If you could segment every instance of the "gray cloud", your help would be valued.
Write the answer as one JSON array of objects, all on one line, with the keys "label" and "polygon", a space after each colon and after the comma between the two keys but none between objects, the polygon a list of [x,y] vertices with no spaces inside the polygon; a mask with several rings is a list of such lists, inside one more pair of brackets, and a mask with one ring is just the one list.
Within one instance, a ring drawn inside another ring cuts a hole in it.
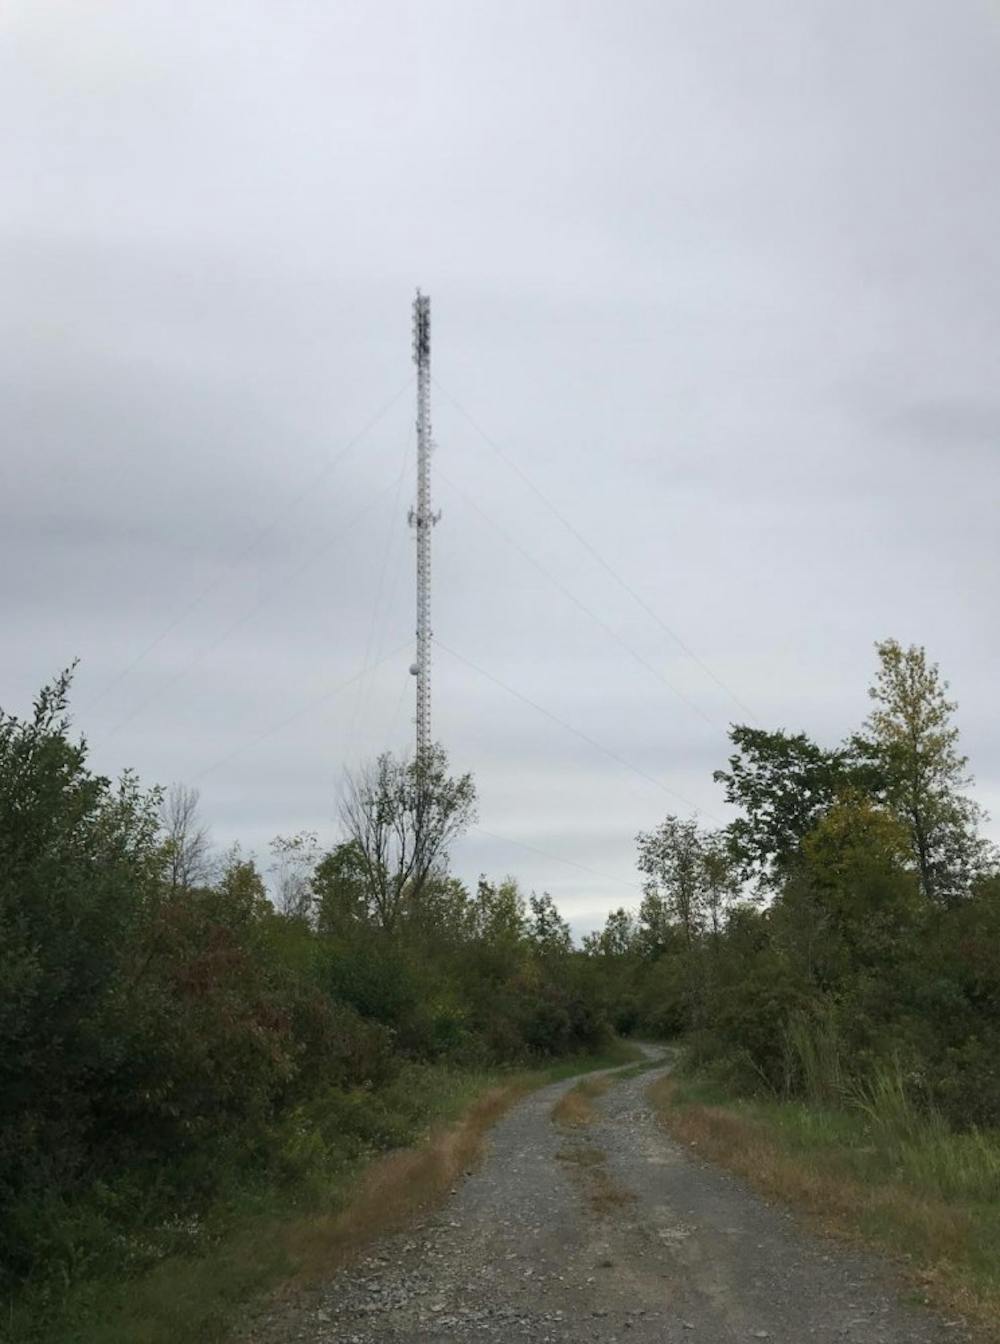
[{"label": "gray cloud", "polygon": [[[1000,400],[951,399],[925,400],[919,398],[909,403],[894,407],[881,424],[915,448],[923,447],[929,454],[942,458],[956,452],[976,454],[995,461],[1000,453]],[[953,465],[961,472],[964,463],[960,460]]]},{"label": "gray cloud", "polygon": [[[726,760],[725,724],[743,713],[474,430],[465,409],[635,591],[762,720],[838,741],[863,718],[876,638],[922,641],[951,680],[981,798],[1000,808],[1000,754],[993,725],[999,460],[995,369],[1000,303],[993,258],[1000,224],[996,18],[986,5],[786,3],[469,3],[109,4],[96,8],[52,1],[10,7],[0,30],[0,101],[11,136],[4,152],[0,588],[6,640],[0,702],[19,709],[54,670],[79,653],[78,716],[105,771],[133,763],[147,779],[198,781],[217,836],[261,847],[273,833],[309,825],[332,835],[341,768],[411,734],[412,551],[404,520],[412,492],[409,303],[417,283],[433,294],[437,489],[444,516],[435,538],[435,630],[445,644],[713,816],[725,813],[710,771]],[[457,765],[478,775],[484,830],[534,847],[472,834],[455,854],[462,874],[510,869],[555,894],[580,927],[631,893],[633,833],[682,804],[441,650],[435,668],[435,722]],[[607,626],[687,698],[672,693],[608,633]],[[381,409],[382,417],[340,461],[337,455]]]}]

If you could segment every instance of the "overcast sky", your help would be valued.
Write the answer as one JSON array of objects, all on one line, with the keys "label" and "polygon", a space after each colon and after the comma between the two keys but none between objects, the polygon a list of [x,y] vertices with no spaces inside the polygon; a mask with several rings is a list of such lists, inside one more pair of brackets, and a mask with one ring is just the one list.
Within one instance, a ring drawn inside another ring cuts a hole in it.
[{"label": "overcast sky", "polygon": [[434,536],[434,734],[479,783],[481,826],[454,854],[460,875],[517,873],[527,888],[549,889],[579,930],[637,898],[633,836],[671,811],[727,819],[711,770],[724,764],[732,719],[804,731],[831,745],[861,723],[878,638],[923,643],[950,681],[980,801],[1000,814],[1000,730],[997,725],[1000,426],[1000,8],[986,0],[413,0],[99,0],[7,0],[0,18],[3,440],[0,705],[23,712],[41,683],[79,655],[74,712],[100,770],[197,785],[216,840],[263,851],[270,836],[310,828],[332,841],[342,768],[412,739],[413,543],[405,521],[415,480],[410,307],[416,285],[432,295],[436,504],[444,514]]}]

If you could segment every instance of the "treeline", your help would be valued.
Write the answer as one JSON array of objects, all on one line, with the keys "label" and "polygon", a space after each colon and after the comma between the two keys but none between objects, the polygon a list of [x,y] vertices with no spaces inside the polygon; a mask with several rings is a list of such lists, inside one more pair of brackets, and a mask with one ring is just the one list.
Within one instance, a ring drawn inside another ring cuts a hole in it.
[{"label": "treeline", "polygon": [[637,839],[645,894],[638,911],[615,910],[579,951],[548,895],[524,897],[514,880],[480,881],[472,892],[448,873],[448,846],[475,819],[474,781],[451,775],[440,749],[413,763],[383,756],[345,787],[342,842],[326,851],[307,833],[275,841],[270,891],[255,861],[236,850],[214,862],[190,792],[146,789],[129,773],[116,783],[94,774],[67,720],[68,674],[43,691],[28,719],[0,714],[0,1293],[39,1302],[90,1276],[138,1273],[173,1251],[196,1250],[199,1219],[227,1192],[313,1181],[324,1191],[345,1165],[414,1137],[429,1112],[424,1102],[450,1069],[473,1069],[603,1048],[611,1031],[686,1038],[691,1058],[740,1088],[840,1105],[889,1075],[910,1100],[960,1125],[1000,1125],[1000,879],[994,854],[982,839],[944,681],[921,649],[882,643],[869,718],[845,743],[825,747],[800,734],[736,726],[728,766],[715,775],[739,816],[719,832],[673,816]]},{"label": "treeline", "polygon": [[732,730],[733,755],[715,777],[741,815],[722,831],[706,832],[696,822],[670,817],[637,841],[646,894],[638,911],[616,910],[585,946],[602,971],[606,1003],[619,1030],[687,1036],[690,1058],[731,1086],[839,1105],[886,1084],[959,1127],[1000,1125],[1000,884],[995,853],[978,834],[983,815],[966,794],[970,784],[945,683],[922,649],[887,641],[880,645],[868,719],[846,742],[829,748],[798,734],[741,726]]},{"label": "treeline", "polygon": [[115,783],[90,772],[85,743],[73,739],[66,714],[69,676],[41,692],[31,717],[0,716],[0,1289],[7,1295],[39,1281],[57,1290],[89,1273],[131,1273],[188,1244],[192,1227],[221,1191],[318,1171],[408,1139],[421,1114],[413,1097],[430,1083],[420,1068],[478,1066],[594,1049],[606,1039],[608,1026],[584,985],[586,968],[549,896],[523,897],[514,881],[481,881],[472,893],[446,873],[447,846],[474,815],[472,779],[451,779],[440,751],[419,768],[384,757],[347,789],[345,842],[323,854],[306,835],[276,843],[275,903],[255,862],[234,850],[210,871],[206,841],[188,793],[144,789],[132,774]]}]

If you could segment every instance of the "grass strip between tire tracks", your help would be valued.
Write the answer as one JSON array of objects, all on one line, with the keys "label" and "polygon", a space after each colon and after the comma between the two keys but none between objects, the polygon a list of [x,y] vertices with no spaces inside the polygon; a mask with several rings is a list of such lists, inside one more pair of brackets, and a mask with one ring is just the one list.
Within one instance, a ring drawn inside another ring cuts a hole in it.
[{"label": "grass strip between tire tracks", "polygon": [[560,1128],[571,1129],[586,1127],[594,1120],[596,1112],[592,1102],[598,1097],[604,1094],[611,1086],[613,1078],[609,1076],[601,1076],[593,1078],[586,1078],[560,1096],[552,1108],[551,1118]]},{"label": "grass strip between tire tracks", "polygon": [[[508,1110],[531,1091],[576,1073],[609,1068],[635,1059],[634,1049],[623,1042],[606,1056],[564,1061],[550,1068],[521,1073],[479,1095],[453,1123],[433,1128],[423,1144],[388,1154],[372,1163],[362,1174],[345,1209],[340,1214],[290,1229],[295,1243],[294,1258],[300,1269],[290,1283],[294,1285],[312,1280],[346,1260],[376,1238],[406,1226],[410,1221],[439,1204],[453,1188],[456,1181],[481,1159],[489,1131]],[[600,1095],[613,1083],[613,1076],[586,1078],[566,1095],[583,1091],[590,1096]]]},{"label": "grass strip between tire tracks", "polygon": [[624,1067],[619,1068],[612,1074],[584,1078],[574,1087],[563,1093],[552,1108],[551,1117],[556,1125],[564,1129],[585,1128],[593,1122],[597,1114],[593,1101],[602,1096],[615,1084],[659,1066],[660,1060],[643,1056]]}]

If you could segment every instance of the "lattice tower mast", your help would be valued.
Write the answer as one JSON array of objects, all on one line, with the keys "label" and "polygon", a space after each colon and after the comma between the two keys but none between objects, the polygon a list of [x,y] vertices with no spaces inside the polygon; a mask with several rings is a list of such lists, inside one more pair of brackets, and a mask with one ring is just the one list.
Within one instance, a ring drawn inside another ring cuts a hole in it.
[{"label": "lattice tower mast", "polygon": [[416,749],[418,761],[425,759],[431,746],[431,532],[441,515],[432,513],[431,497],[430,457],[433,448],[430,415],[430,298],[418,290],[413,306],[413,357],[417,371],[417,506],[409,511],[409,521],[416,533],[417,617],[416,640],[416,659],[409,669],[416,679]]}]

